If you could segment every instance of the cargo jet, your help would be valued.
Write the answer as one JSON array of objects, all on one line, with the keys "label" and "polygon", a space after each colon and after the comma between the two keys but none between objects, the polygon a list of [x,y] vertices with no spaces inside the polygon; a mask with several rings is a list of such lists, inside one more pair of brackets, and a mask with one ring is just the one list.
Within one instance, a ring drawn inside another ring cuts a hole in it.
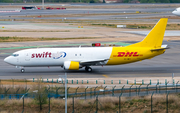
[{"label": "cargo jet", "polygon": [[180,7],[178,8],[176,8],[172,13],[175,15],[180,16]]},{"label": "cargo jet", "polygon": [[91,72],[92,70],[91,66],[99,65],[97,66],[111,65],[117,65],[130,63],[140,61],[147,59],[150,59],[156,56],[164,53],[167,48],[167,45],[162,45],[162,43],[167,23],[168,19],[167,18],[163,18],[159,20],[159,21],[156,25],[145,38],[143,41],[124,47],[88,47],[66,48],[47,48],[27,49],[15,52],[10,56],[4,59],[5,62],[12,65],[17,66],[15,67],[20,68],[22,73],[26,71],[25,70],[24,67],[28,67],[53,66],[59,66],[65,69],[66,70],[79,70],[79,69],[84,67],[87,72]]}]

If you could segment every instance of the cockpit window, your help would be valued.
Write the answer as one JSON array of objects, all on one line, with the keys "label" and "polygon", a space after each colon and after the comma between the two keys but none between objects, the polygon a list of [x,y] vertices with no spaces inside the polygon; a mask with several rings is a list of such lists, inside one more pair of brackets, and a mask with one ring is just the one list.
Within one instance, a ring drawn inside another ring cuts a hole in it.
[{"label": "cockpit window", "polygon": [[16,57],[20,55],[18,54],[12,54],[11,56],[12,56]]}]

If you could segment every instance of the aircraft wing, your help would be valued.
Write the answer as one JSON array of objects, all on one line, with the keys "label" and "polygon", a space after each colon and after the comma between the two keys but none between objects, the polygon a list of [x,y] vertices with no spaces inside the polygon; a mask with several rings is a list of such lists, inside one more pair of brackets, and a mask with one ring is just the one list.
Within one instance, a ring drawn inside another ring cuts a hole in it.
[{"label": "aircraft wing", "polygon": [[161,48],[153,49],[151,49],[151,51],[155,51],[167,49],[171,48],[167,45],[162,45]]},{"label": "aircraft wing", "polygon": [[93,60],[85,60],[78,62],[82,65],[104,65],[106,62],[107,61],[110,59],[95,59]]}]

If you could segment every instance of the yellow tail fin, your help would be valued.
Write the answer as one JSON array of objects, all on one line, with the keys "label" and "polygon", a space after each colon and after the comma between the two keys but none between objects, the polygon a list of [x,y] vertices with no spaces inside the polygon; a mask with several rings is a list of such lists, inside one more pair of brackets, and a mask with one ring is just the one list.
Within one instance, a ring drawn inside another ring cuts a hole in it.
[{"label": "yellow tail fin", "polygon": [[129,47],[148,47],[157,48],[161,48],[162,43],[166,27],[168,19],[167,18],[163,18],[159,20],[159,21],[150,32],[145,38],[144,40],[138,43],[133,44],[128,46]]}]

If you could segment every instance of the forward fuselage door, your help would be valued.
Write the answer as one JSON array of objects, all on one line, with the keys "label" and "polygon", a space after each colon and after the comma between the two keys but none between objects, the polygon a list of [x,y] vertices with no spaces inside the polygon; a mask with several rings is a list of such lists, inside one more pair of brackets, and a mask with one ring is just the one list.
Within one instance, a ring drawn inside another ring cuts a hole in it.
[{"label": "forward fuselage door", "polygon": [[30,54],[29,53],[25,53],[25,61],[30,61]]}]

